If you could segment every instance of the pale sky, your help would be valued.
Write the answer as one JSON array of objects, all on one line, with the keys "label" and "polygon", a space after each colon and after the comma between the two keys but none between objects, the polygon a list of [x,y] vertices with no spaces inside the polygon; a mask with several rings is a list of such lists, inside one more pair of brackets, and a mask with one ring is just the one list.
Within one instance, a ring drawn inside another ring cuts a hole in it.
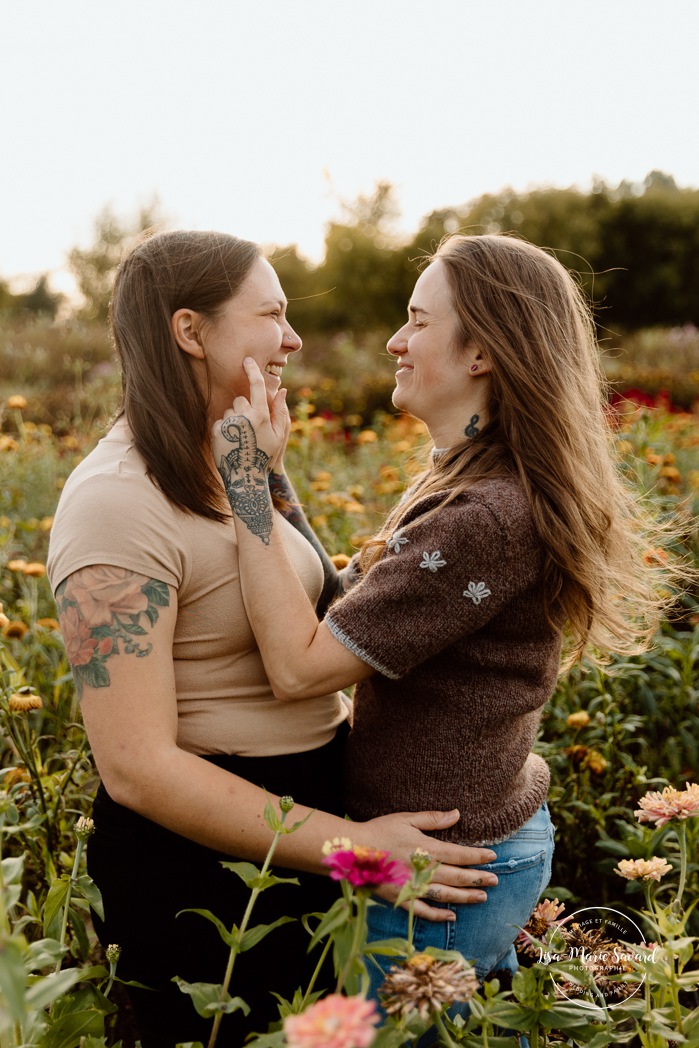
[{"label": "pale sky", "polygon": [[653,167],[671,173],[680,185],[699,187],[699,79],[696,66],[699,10],[696,0],[300,0],[0,0],[2,132],[0,218],[0,279],[52,271],[55,287],[65,286],[60,271],[71,246],[89,244],[95,215],[108,203],[127,219],[156,194],[171,226],[220,229],[264,243],[296,243],[309,258],[320,260],[326,222],[341,215],[339,200],[371,192],[378,179],[394,183],[402,213],[399,230],[412,234],[425,214],[510,185],[519,191],[537,185],[589,187],[593,176],[640,181]]}]

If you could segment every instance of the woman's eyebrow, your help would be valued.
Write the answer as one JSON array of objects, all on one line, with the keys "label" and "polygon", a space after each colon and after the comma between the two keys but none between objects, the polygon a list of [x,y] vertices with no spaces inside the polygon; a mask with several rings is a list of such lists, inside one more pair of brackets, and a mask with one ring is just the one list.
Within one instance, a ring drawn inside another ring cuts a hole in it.
[{"label": "woman's eyebrow", "polygon": [[415,306],[411,304],[408,308],[409,312],[413,314],[419,314],[429,315],[427,311],[419,306]]},{"label": "woman's eyebrow", "polygon": [[280,299],[275,299],[271,300],[266,300],[260,304],[263,307],[274,305],[277,306],[281,309],[285,309],[288,304],[286,300]]}]

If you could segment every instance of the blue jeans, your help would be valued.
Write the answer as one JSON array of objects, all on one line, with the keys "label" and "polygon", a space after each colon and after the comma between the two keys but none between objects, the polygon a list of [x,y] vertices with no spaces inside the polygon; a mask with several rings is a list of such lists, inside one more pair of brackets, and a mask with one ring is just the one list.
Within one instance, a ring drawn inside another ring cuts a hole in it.
[{"label": "blue jeans", "polygon": [[[497,854],[497,861],[473,868],[494,872],[498,877],[498,885],[486,888],[487,902],[447,906],[456,913],[456,921],[437,923],[415,917],[413,943],[418,952],[429,946],[458,951],[474,964],[479,981],[497,969],[507,969],[514,973],[518,966],[514,942],[520,928],[526,924],[550,878],[554,832],[547,805],[543,804],[537,813],[508,839],[491,847]],[[381,899],[373,898],[377,904],[368,908],[368,941],[407,937],[408,912]],[[391,957],[374,955],[382,971],[369,959],[368,966],[371,981],[370,996],[376,1000],[384,975],[394,961]],[[468,1005],[457,1006],[455,1010],[468,1015]]]}]

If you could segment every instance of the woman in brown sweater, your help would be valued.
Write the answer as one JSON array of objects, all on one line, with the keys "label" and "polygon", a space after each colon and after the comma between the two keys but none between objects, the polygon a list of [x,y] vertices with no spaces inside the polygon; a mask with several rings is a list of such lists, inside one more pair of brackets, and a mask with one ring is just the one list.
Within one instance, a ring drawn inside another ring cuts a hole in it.
[{"label": "woman in brown sweater", "polygon": [[[398,364],[393,404],[426,422],[434,444],[433,459],[361,554],[362,579],[318,624],[269,517],[251,483],[283,444],[288,419],[282,390],[268,410],[261,378],[253,362],[247,364],[252,398],[237,398],[215,430],[214,448],[235,517],[244,597],[274,693],[287,703],[358,683],[346,764],[346,804],[352,818],[367,819],[399,808],[459,808],[461,819],[439,836],[454,842],[493,845],[498,861],[482,868],[499,876],[482,906],[453,906],[444,925],[417,921],[415,945],[454,948],[475,962],[478,974],[517,966],[512,943],[549,879],[553,832],[545,802],[549,776],[545,762],[531,752],[543,706],[552,694],[561,665],[581,657],[586,650],[631,652],[648,642],[657,616],[658,599],[643,556],[642,522],[613,465],[593,324],[577,284],[551,254],[509,236],[453,236],[444,242],[416,283],[405,324],[387,343]],[[370,908],[370,932],[374,939],[406,934],[406,912],[383,905]]]}]

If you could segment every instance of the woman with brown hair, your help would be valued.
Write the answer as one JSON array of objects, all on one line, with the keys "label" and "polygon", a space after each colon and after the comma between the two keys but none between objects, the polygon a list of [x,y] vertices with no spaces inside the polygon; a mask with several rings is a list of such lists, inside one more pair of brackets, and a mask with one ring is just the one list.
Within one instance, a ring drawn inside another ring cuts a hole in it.
[{"label": "woman with brown hair", "polygon": [[[644,556],[643,523],[614,466],[592,321],[577,284],[552,255],[512,236],[454,236],[444,242],[416,283],[405,324],[387,343],[398,365],[393,403],[426,423],[434,444],[432,460],[361,553],[362,580],[316,621],[273,525],[247,499],[259,454],[273,457],[284,443],[287,416],[282,390],[269,408],[255,363],[246,361],[252,399],[238,398],[214,430],[214,449],[235,516],[244,598],[274,692],[288,706],[358,681],[346,758],[345,802],[352,818],[372,818],[398,807],[457,807],[462,816],[437,836],[455,843],[492,846],[498,858],[482,870],[500,877],[482,907],[452,906],[454,919],[439,925],[416,921],[415,945],[456,949],[474,962],[481,979],[494,969],[517,968],[513,944],[549,879],[554,834],[546,805],[549,768],[532,750],[542,712],[562,668],[588,651],[640,651],[655,629],[660,601]],[[369,909],[370,937],[380,939],[407,934],[407,914],[384,903]]]},{"label": "woman with brown hair", "polygon": [[[208,1040],[212,1018],[202,1018],[172,980],[222,983],[228,952],[213,924],[189,909],[208,909],[228,928],[241,922],[250,892],[221,860],[263,860],[273,836],[263,817],[267,796],[292,795],[295,820],[315,812],[302,828],[280,840],[274,862],[298,871],[301,886],[280,885],[261,896],[253,918],[255,925],[296,917],[239,960],[231,992],[253,1009],[248,1020],[240,1010],[224,1017],[220,1033],[226,1045],[242,1043],[248,1030],[264,1030],[278,1015],[273,991],[290,999],[298,985],[305,987],[317,957],[308,958],[300,916],[326,908],[335,896],[320,854],[324,840],[349,833],[360,844],[389,849],[405,862],[416,847],[428,847],[443,862],[438,875],[447,899],[463,902],[483,899],[483,876],[464,866],[493,857],[488,849],[465,849],[423,835],[453,824],[459,813],[396,814],[355,824],[345,822],[339,775],[346,733],[347,706],[334,688],[289,706],[275,700],[242,600],[235,531],[211,449],[211,427],[237,395],[250,393],[242,361],[250,356],[260,367],[256,390],[271,400],[280,387],[282,368],[302,343],[286,318],[286,300],[275,272],[254,244],[221,233],[172,232],[145,238],[123,262],[116,278],[110,318],[123,376],[123,401],[113,428],[67,480],[55,518],[48,567],[90,744],[102,782],[94,806],[95,831],[88,846],[88,869],[103,894],[104,922],[96,921],[101,943],[121,946],[120,978],[145,985],[129,987],[144,1048],[171,1048],[177,1042]],[[309,609],[339,581],[304,520],[279,460],[257,458],[257,501],[285,549]],[[443,920],[443,911],[425,906],[424,916]],[[272,505],[276,493],[286,515]]]}]

